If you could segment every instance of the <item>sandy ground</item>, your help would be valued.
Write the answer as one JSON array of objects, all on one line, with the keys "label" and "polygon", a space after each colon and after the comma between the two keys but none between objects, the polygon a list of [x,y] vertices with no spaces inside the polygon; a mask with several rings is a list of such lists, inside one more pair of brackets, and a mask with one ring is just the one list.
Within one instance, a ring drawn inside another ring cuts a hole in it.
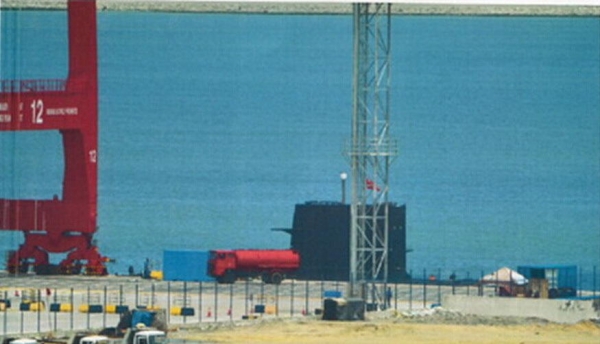
[{"label": "sandy ground", "polygon": [[498,318],[486,318],[454,314],[452,317],[431,315],[414,319],[401,314],[391,313],[386,316],[356,322],[324,321],[311,317],[296,319],[275,319],[268,321],[254,320],[243,323],[231,323],[213,327],[193,328],[176,328],[168,335],[172,338],[191,340],[207,343],[341,343],[345,344],[362,343],[398,343],[402,342],[413,343],[600,343],[600,326],[598,322],[587,321],[572,325],[549,323],[538,319]]}]

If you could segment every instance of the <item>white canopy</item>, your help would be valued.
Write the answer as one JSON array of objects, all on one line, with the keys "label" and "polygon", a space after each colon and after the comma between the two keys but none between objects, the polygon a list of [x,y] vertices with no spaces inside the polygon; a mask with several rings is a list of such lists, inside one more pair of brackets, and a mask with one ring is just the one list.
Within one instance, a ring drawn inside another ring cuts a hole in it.
[{"label": "white canopy", "polygon": [[484,276],[481,280],[481,282],[488,283],[510,283],[519,285],[523,285],[528,283],[528,281],[525,277],[518,273],[512,270],[507,267],[503,267],[495,272]]}]

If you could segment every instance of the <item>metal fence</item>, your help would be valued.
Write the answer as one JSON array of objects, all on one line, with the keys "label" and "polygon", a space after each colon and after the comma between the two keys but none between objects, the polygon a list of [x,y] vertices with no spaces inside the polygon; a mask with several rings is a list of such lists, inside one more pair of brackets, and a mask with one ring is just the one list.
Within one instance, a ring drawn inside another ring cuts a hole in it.
[{"label": "metal fence", "polygon": [[[320,311],[324,297],[346,296],[347,282],[286,280],[280,285],[267,284],[257,281],[239,281],[234,284],[219,284],[215,282],[180,282],[137,280],[120,284],[112,283],[101,286],[103,279],[99,278],[85,284],[77,282],[77,286],[49,288],[29,288],[3,287],[0,291],[0,328],[2,335],[8,335],[83,330],[96,330],[117,325],[121,312],[133,309],[165,310],[168,325],[229,321],[270,317],[287,317],[311,315]],[[418,273],[411,271],[412,280],[406,283],[366,284],[363,289],[367,304],[367,310],[393,309],[400,311],[428,308],[442,303],[445,294],[465,295],[490,295],[494,290],[487,290],[477,283],[483,274],[472,276],[468,273],[462,275],[454,273],[442,279],[440,268],[428,271],[424,269]],[[596,267],[591,275],[592,290],[577,290],[577,296],[600,297],[596,284]]]}]

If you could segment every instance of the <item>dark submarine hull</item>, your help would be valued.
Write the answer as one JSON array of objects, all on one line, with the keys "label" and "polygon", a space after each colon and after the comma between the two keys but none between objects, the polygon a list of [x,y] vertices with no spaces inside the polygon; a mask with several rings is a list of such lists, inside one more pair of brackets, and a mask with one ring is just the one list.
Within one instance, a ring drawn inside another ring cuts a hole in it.
[{"label": "dark submarine hull", "polygon": [[[337,202],[310,201],[295,206],[292,229],[273,229],[291,234],[291,248],[300,252],[301,264],[299,269],[295,274],[295,278],[306,280],[349,281],[350,233],[350,205]],[[406,268],[406,206],[389,203],[388,268],[388,283],[404,282],[408,279]],[[383,271],[377,279],[383,280]]]}]

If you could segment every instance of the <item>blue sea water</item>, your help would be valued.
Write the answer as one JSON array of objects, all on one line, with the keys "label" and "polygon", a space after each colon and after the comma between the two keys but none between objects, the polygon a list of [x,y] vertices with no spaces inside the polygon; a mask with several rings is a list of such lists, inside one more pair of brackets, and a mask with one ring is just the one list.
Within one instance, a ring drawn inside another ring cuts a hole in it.
[{"label": "blue sea water", "polygon": [[[308,15],[247,15],[102,12],[98,13],[100,91],[99,210],[97,241],[102,253],[118,260],[109,267],[111,272],[125,273],[130,264],[140,269],[145,258],[161,261],[163,249],[288,248],[289,236],[269,231],[274,227],[291,227],[294,205],[309,200],[340,200],[340,172],[350,170],[341,150],[349,137],[352,106],[352,21],[350,16]],[[406,204],[410,270],[430,269],[474,276],[506,266],[533,264],[576,264],[584,269],[584,282],[590,283],[592,266],[600,264],[600,18],[462,17],[395,16],[392,21],[392,135],[399,140],[401,151],[391,170],[391,200]],[[68,64],[65,12],[2,11],[0,72],[2,79],[65,78]],[[57,132],[0,133],[0,198],[48,198],[61,193],[63,169],[61,139]],[[14,249],[23,240],[20,232],[4,232],[0,234],[0,250]]]}]

